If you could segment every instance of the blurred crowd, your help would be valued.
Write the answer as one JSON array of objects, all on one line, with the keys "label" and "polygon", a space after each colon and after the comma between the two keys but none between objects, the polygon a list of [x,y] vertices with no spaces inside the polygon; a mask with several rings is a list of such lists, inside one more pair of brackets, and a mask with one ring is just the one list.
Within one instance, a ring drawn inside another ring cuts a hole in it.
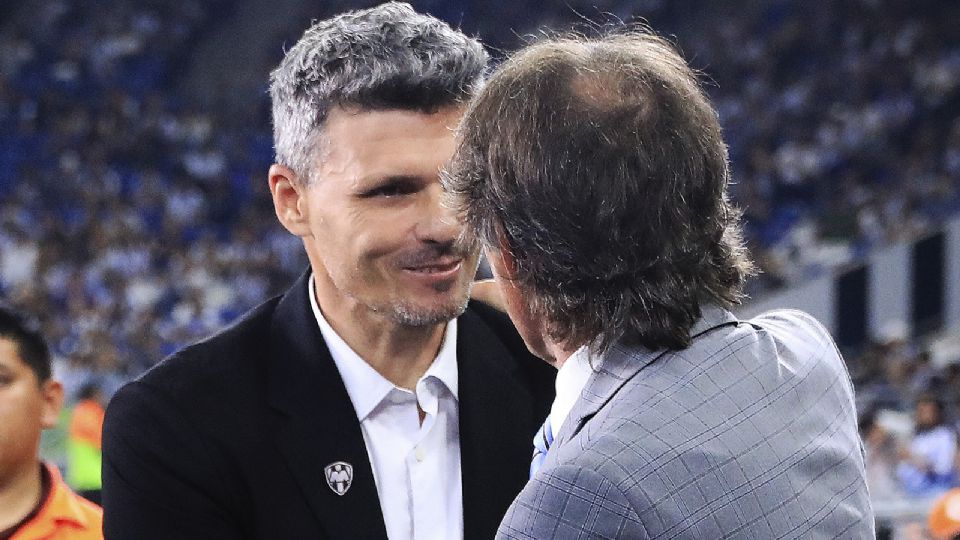
[{"label": "blurred crowd", "polygon": [[[183,345],[211,333],[292,281],[307,265],[299,242],[276,225],[265,177],[273,156],[268,118],[238,126],[216,108],[197,108],[176,84],[192,51],[238,4],[233,0],[133,1],[40,0],[5,4],[0,24],[0,296],[40,316],[58,359],[58,372],[72,398],[92,382],[108,397],[118,386]],[[547,3],[455,1],[415,3],[477,34],[499,54],[519,45],[540,26],[563,28],[587,18],[604,21],[642,16],[657,30],[674,37],[692,64],[703,72],[729,141],[735,180],[732,195],[744,210],[749,242],[763,272],[749,287],[754,296],[857,259],[876,246],[922,233],[960,207],[960,3],[928,0],[904,1],[857,0],[829,4],[793,0],[717,2],[652,0],[602,0]],[[903,494],[956,482],[956,431],[951,421],[960,405],[960,367],[934,368],[906,343],[876,345],[855,361],[855,378],[868,410],[863,427],[872,460],[889,462],[881,483]],[[914,411],[918,422],[902,444],[892,445],[884,411]],[[936,446],[934,477],[915,457]],[[250,96],[250,108],[265,111],[265,95]],[[292,43],[303,28],[291,28],[286,43]]]},{"label": "blurred crowd", "polygon": [[[859,0],[827,3],[790,0],[716,2],[652,0],[591,0],[552,3],[537,11],[535,19],[548,26],[563,28],[579,16],[600,20],[628,20],[640,14],[656,29],[675,38],[690,63],[702,71],[724,127],[734,171],[733,197],[745,211],[748,239],[763,273],[749,287],[753,294],[806,279],[835,266],[856,261],[875,247],[919,235],[960,207],[960,38],[960,4],[944,0]],[[507,51],[523,42],[493,16],[478,23],[478,31],[487,42],[504,43]],[[513,15],[525,9],[523,3],[494,0],[484,13],[502,10]]]},{"label": "blurred crowd", "polygon": [[[923,527],[933,502],[952,488],[960,487],[960,448],[957,443],[960,432],[960,363],[940,361],[931,349],[905,338],[906,332],[894,332],[866,346],[861,354],[849,358],[848,363],[856,390],[859,415],[859,429],[864,446],[867,482],[878,518],[878,537],[883,538],[924,538]],[[948,521],[943,527],[960,531],[960,516],[949,510],[942,518]]]},{"label": "blurred crowd", "polygon": [[146,3],[49,0],[30,4],[0,29],[0,245],[0,291],[6,299],[39,315],[60,361],[60,372],[71,397],[92,380],[109,396],[125,380],[187,343],[213,332],[287,283],[304,266],[298,241],[275,226],[264,174],[273,156],[268,125],[257,125],[243,131],[218,129],[216,114],[190,108],[170,88],[179,67],[215,11],[221,15],[230,2],[195,1]]},{"label": "blurred crowd", "polygon": [[860,355],[850,360],[851,374],[857,389],[858,408],[861,414],[860,429],[868,457],[868,479],[873,497],[892,500],[905,495],[930,495],[960,484],[960,456],[957,445],[957,436],[960,425],[960,364],[954,363],[939,365],[933,362],[931,352],[902,337],[898,336],[873,343]]},{"label": "blurred crowd", "polygon": [[706,58],[705,71],[719,83],[715,97],[723,121],[737,180],[733,195],[745,210],[749,233],[767,285],[788,283],[822,269],[854,260],[878,245],[918,235],[957,208],[960,167],[960,61],[960,6],[951,2],[883,2],[861,1],[829,4],[781,2],[752,4],[745,17],[732,10],[714,32],[693,33],[689,47],[697,58]]}]

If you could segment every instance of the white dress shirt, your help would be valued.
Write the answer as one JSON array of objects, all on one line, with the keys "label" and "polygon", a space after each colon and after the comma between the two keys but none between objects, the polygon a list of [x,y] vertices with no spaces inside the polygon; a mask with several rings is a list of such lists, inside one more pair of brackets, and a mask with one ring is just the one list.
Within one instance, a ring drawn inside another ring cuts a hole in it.
[{"label": "white dress shirt", "polygon": [[[463,537],[463,520],[458,413],[458,379],[456,349],[457,320],[447,323],[441,347],[435,360],[416,384],[413,392],[396,386],[381,375],[357,354],[333,329],[325,319],[316,301],[314,278],[310,276],[309,291],[313,312],[357,414],[372,468],[388,537],[393,540],[459,539]],[[425,414],[423,422],[419,419],[418,404]]]},{"label": "white dress shirt", "polygon": [[555,380],[556,396],[551,408],[550,419],[553,436],[557,436],[574,405],[579,399],[586,384],[593,372],[591,364],[591,357],[588,347],[584,345],[572,354],[559,369]]}]

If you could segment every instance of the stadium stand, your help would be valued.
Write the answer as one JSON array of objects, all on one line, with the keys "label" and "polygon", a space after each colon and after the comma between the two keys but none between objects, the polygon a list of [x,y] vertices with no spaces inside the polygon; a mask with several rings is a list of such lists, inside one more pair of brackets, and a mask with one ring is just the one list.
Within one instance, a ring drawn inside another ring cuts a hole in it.
[{"label": "stadium stand", "polygon": [[[254,2],[242,0],[131,1],[38,0],[3,3],[0,26],[0,295],[42,317],[70,397],[92,381],[107,395],[168,353],[219,328],[290,282],[306,265],[298,241],[276,226],[264,174],[273,157],[265,94],[267,70],[308,23],[352,5],[286,0],[282,21],[253,20],[270,31],[255,43],[248,39]],[[960,198],[960,3],[934,0],[852,0],[848,2],[607,0],[528,3],[503,0],[415,1],[416,5],[479,35],[499,56],[519,45],[542,27],[565,28],[575,23],[644,17],[657,30],[672,36],[707,79],[731,148],[735,199],[744,210],[751,249],[764,272],[748,288],[756,298],[868,258],[877,248],[922,237],[958,212]],[[957,419],[959,367],[928,365],[920,341],[874,341],[862,334],[847,350],[863,409],[910,412],[918,395],[932,390],[944,400],[951,423]],[[222,53],[224,36],[238,36],[236,48]]]}]

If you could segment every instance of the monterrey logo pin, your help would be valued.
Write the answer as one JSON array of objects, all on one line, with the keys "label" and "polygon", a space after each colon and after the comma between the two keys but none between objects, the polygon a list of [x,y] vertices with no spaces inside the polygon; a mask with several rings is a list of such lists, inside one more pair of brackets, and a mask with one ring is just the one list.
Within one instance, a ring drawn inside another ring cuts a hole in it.
[{"label": "monterrey logo pin", "polygon": [[339,496],[343,496],[349,489],[352,483],[353,473],[353,465],[342,461],[338,461],[327,465],[324,469],[328,486]]}]

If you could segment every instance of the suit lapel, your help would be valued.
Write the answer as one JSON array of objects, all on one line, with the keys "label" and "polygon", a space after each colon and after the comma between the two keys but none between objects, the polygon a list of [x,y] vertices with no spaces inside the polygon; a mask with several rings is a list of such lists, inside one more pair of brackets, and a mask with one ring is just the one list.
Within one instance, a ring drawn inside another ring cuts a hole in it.
[{"label": "suit lapel", "polygon": [[[605,352],[593,374],[588,380],[579,399],[572,408],[559,432],[555,436],[552,448],[559,448],[574,437],[597,411],[615,395],[618,390],[635,374],[667,352],[664,350],[656,351],[640,348],[622,347],[620,343],[615,343]],[[555,455],[558,452],[549,452],[548,457]]]},{"label": "suit lapel", "polygon": [[[555,437],[554,446],[559,447],[574,437],[584,426],[620,389],[630,379],[650,364],[672,351],[666,350],[651,350],[636,346],[627,346],[617,342],[601,357],[598,367],[585,385],[580,398],[575,404],[560,431]],[[725,309],[713,306],[704,306],[701,318],[690,328],[693,339],[719,327],[739,323],[734,315]]]},{"label": "suit lapel", "polygon": [[[386,538],[386,533],[374,478],[358,419],[341,378],[313,316],[308,299],[307,274],[304,274],[279,302],[272,321],[270,350],[273,356],[268,375],[267,391],[270,404],[283,414],[276,433],[276,442],[304,496],[330,538],[337,539]],[[353,468],[352,482],[346,493],[339,495],[327,484],[324,467],[338,461],[348,462]]]},{"label": "suit lapel", "polygon": [[525,386],[511,354],[479,316],[469,310],[459,318],[457,351],[459,378],[459,404],[460,440],[465,540],[493,538],[500,522],[508,507],[527,480],[532,447],[530,442],[542,418],[534,418],[533,396]]}]

